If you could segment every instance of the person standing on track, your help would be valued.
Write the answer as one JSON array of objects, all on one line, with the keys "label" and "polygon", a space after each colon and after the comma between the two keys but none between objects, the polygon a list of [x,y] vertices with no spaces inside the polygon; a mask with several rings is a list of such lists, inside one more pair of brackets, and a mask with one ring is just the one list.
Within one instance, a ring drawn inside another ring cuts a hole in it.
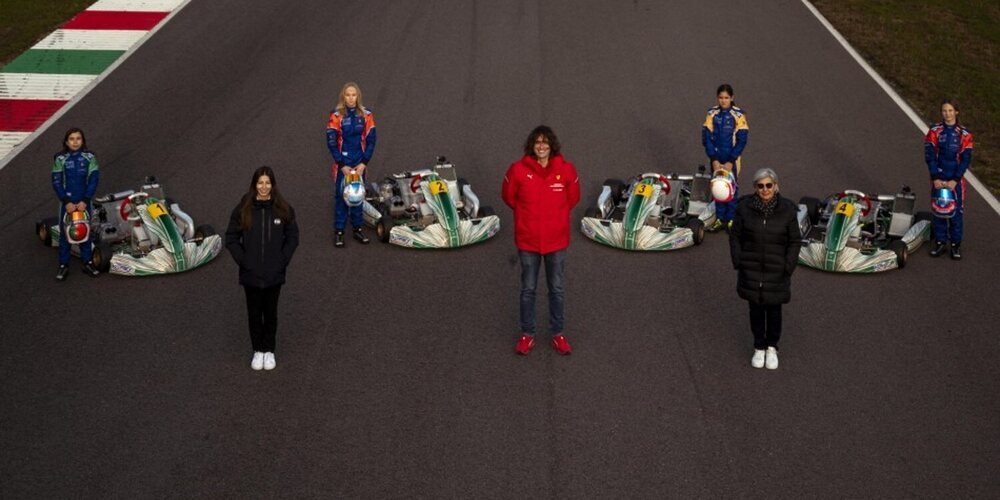
[{"label": "person standing on track", "polygon": [[[68,275],[68,267],[71,256],[71,246],[66,233],[65,216],[77,212],[89,213],[91,200],[96,192],[100,176],[96,156],[87,147],[83,131],[78,128],[69,128],[64,137],[62,150],[54,155],[54,162],[51,172],[51,182],[56,195],[60,202],[59,219],[59,249],[58,258],[59,266],[56,277],[57,281],[64,281]],[[84,262],[83,273],[95,278],[99,273],[92,260],[92,242],[90,238],[79,244],[80,258]]]},{"label": "person standing on track", "polygon": [[963,235],[964,194],[965,188],[964,175],[971,163],[973,147],[973,135],[964,127],[958,123],[959,108],[952,100],[944,100],[941,105],[942,122],[932,126],[925,137],[924,148],[932,185],[932,198],[935,191],[945,188],[953,190],[955,207],[951,218],[935,217],[933,221],[934,242],[930,251],[930,256],[937,257],[943,254],[946,247],[950,248],[951,259],[961,260],[960,248]]},{"label": "person standing on track", "polygon": [[253,370],[273,370],[276,365],[275,357],[277,318],[277,308],[281,287],[285,282],[286,270],[299,243],[299,231],[295,218],[295,212],[278,190],[274,171],[269,166],[262,166],[254,172],[249,190],[232,212],[226,233],[226,246],[239,267],[239,283],[244,287],[249,321],[249,331],[254,352],[251,364]]},{"label": "person standing on track", "polygon": [[353,174],[360,175],[364,179],[366,169],[374,154],[376,142],[376,131],[374,117],[371,111],[363,106],[361,89],[355,82],[348,82],[342,88],[336,108],[331,112],[326,131],[328,147],[333,157],[334,197],[334,245],[338,248],[344,248],[344,231],[349,214],[350,215],[354,239],[366,245],[371,241],[363,232],[363,206],[349,207],[343,198],[344,185],[346,176]]},{"label": "person standing on track", "polygon": [[564,269],[570,238],[570,212],[580,199],[579,179],[575,167],[562,156],[559,140],[551,128],[541,125],[531,131],[523,146],[524,156],[508,168],[502,186],[502,199],[514,211],[515,239],[521,265],[520,312],[521,336],[516,345],[516,353],[526,355],[533,349],[536,324],[535,303],[538,271],[544,261],[549,301],[549,325],[553,348],[561,355],[571,354],[571,348],[564,334]]},{"label": "person standing on track", "polygon": [[781,306],[790,301],[790,278],[795,269],[801,244],[801,237],[797,221],[797,205],[779,195],[778,175],[771,169],[765,168],[757,171],[754,177],[755,193],[739,200],[730,232],[730,247],[733,266],[738,272],[737,290],[739,296],[749,302],[751,330],[754,338],[754,353],[750,362],[754,368],[778,369],[777,345],[781,335],[782,323]]},{"label": "person standing on track", "polygon": [[738,176],[741,166],[740,157],[747,143],[749,129],[746,113],[734,104],[734,89],[728,84],[721,84],[717,90],[717,105],[709,109],[702,128],[702,142],[710,161],[713,174],[721,169],[731,172],[736,182],[733,198],[729,203],[715,202],[717,220],[707,230],[714,231],[730,226],[737,206],[738,188]]}]

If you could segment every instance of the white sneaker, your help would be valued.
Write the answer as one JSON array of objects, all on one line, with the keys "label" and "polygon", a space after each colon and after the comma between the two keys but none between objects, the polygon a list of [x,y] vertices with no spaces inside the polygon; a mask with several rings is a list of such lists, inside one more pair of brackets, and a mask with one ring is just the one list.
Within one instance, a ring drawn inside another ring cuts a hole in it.
[{"label": "white sneaker", "polygon": [[274,353],[268,352],[263,354],[263,368],[266,370],[272,370],[275,368],[276,364]]},{"label": "white sneaker", "polygon": [[261,370],[264,366],[264,353],[260,352],[255,352],[253,356],[251,364],[251,368],[256,371]]},{"label": "white sneaker", "polygon": [[759,349],[755,349],[751,360],[751,364],[753,368],[763,368],[765,364],[765,350]]},{"label": "white sneaker", "polygon": [[774,370],[778,368],[779,363],[777,351],[774,347],[768,347],[766,352],[766,356],[765,367],[770,370]]}]

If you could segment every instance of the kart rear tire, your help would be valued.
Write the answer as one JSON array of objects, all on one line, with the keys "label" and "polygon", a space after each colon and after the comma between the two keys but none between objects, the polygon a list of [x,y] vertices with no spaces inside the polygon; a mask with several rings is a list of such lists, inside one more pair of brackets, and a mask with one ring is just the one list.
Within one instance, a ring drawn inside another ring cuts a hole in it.
[{"label": "kart rear tire", "polygon": [[685,223],[685,227],[692,230],[693,236],[694,245],[699,245],[703,242],[705,234],[705,226],[704,222],[697,218],[693,218]]},{"label": "kart rear tire", "polygon": [[111,266],[111,259],[113,255],[113,252],[110,245],[104,242],[99,242],[92,248],[92,262],[95,268],[100,272],[105,273],[109,271]]},{"label": "kart rear tire", "polygon": [[819,199],[811,197],[802,197],[798,203],[806,206],[808,215],[811,225],[815,226],[818,224],[823,206],[822,202]]},{"label": "kart rear tire", "polygon": [[50,228],[58,224],[58,217],[48,217],[36,222],[35,231],[42,244],[47,247],[51,246],[51,237]]},{"label": "kart rear tire", "polygon": [[613,202],[617,205],[621,200],[624,190],[625,185],[623,181],[619,179],[609,178],[604,181],[603,186],[607,186],[611,188]]},{"label": "kart rear tire", "polygon": [[906,244],[901,240],[893,240],[890,244],[888,248],[896,254],[897,267],[901,269],[905,267],[908,259],[908,249]]},{"label": "kart rear tire", "polygon": [[376,235],[379,240],[384,243],[389,243],[390,233],[394,223],[387,207],[384,204],[379,210],[380,214],[381,214],[379,219],[375,225]]},{"label": "kart rear tire", "polygon": [[217,234],[212,225],[204,224],[196,227],[195,231],[194,236],[198,241],[199,246],[203,242],[204,238]]},{"label": "kart rear tire", "polygon": [[495,210],[490,206],[486,205],[479,208],[478,217],[479,218],[495,215]]}]

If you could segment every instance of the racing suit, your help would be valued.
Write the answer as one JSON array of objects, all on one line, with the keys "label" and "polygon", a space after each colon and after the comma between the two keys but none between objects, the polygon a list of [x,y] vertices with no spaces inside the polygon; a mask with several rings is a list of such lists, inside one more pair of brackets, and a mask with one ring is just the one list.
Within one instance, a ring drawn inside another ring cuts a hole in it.
[{"label": "racing suit", "polygon": [[746,115],[741,108],[734,106],[725,109],[715,106],[709,109],[702,129],[702,141],[706,154],[710,160],[722,163],[732,162],[734,166],[732,173],[737,182],[732,200],[727,203],[721,203],[715,202],[717,218],[726,225],[733,220],[739,196],[738,183],[738,176],[741,166],[740,157],[746,145],[749,129]]},{"label": "racing suit", "polygon": [[580,199],[579,179],[574,166],[559,154],[550,158],[547,167],[542,167],[534,157],[526,156],[509,167],[502,184],[502,197],[505,203],[514,210],[515,228],[515,240],[521,264],[520,317],[520,327],[524,335],[535,336],[535,302],[538,273],[544,260],[549,302],[549,329],[553,336],[562,334],[564,327],[564,270],[567,248],[570,242],[570,212]]},{"label": "racing suit", "polygon": [[[71,253],[71,247],[65,233],[64,220],[66,212],[65,203],[78,203],[82,201],[86,204],[86,212],[90,213],[90,201],[95,195],[99,180],[99,173],[98,164],[95,156],[92,152],[82,149],[74,152],[64,151],[55,155],[51,175],[52,186],[60,202],[59,215],[59,264],[64,266],[69,264]],[[81,260],[86,263],[90,263],[92,259],[92,239],[79,245]]]},{"label": "racing suit", "polygon": [[344,178],[341,167],[354,167],[362,163],[368,165],[375,151],[376,139],[376,131],[374,117],[369,109],[362,107],[360,117],[355,108],[347,108],[346,117],[335,111],[331,112],[326,131],[328,147],[334,160],[332,176],[335,180],[334,187],[334,231],[344,231],[349,213],[352,225],[356,230],[364,226],[363,206],[348,207],[343,198]]},{"label": "racing suit", "polygon": [[933,181],[955,181],[956,210],[952,218],[948,219],[935,217],[933,223],[935,241],[960,243],[963,235],[964,194],[965,188],[964,175],[971,162],[973,146],[973,136],[967,129],[958,124],[950,126],[943,123],[938,123],[930,128],[925,138],[925,158],[931,178],[933,191]]}]

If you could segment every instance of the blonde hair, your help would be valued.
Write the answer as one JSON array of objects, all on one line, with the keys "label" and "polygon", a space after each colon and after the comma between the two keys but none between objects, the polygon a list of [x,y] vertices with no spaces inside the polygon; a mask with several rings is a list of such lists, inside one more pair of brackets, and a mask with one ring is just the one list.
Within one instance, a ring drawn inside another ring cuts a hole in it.
[{"label": "blonde hair", "polygon": [[360,88],[356,82],[346,82],[340,92],[336,108],[336,112],[342,117],[347,115],[347,109],[345,95],[348,88],[354,88],[357,93],[357,99],[355,109],[357,110],[358,116],[362,116],[363,112],[360,111],[364,109],[362,102],[362,93]]}]

